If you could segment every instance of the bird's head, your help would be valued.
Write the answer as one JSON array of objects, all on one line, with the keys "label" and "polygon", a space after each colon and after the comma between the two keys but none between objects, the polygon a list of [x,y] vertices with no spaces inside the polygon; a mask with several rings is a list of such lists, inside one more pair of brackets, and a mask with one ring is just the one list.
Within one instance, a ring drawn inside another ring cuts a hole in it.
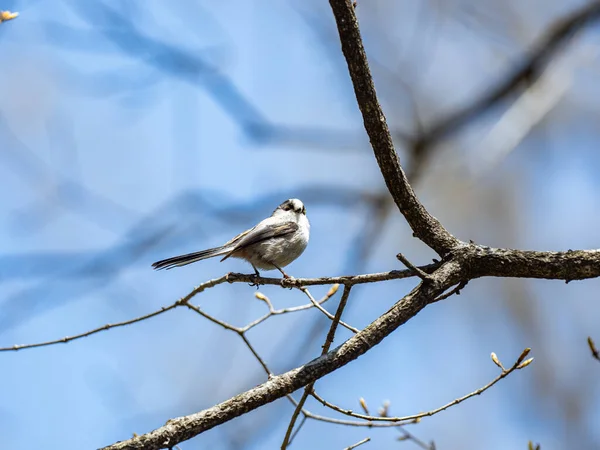
[{"label": "bird's head", "polygon": [[289,199],[279,205],[273,213],[274,216],[277,215],[291,212],[300,215],[306,215],[306,209],[302,201],[298,199]]}]

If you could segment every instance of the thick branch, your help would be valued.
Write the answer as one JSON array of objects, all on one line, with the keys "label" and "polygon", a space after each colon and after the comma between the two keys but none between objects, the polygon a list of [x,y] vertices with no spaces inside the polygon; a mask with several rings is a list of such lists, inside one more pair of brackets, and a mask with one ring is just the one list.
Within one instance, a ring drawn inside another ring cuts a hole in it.
[{"label": "thick branch", "polygon": [[443,255],[459,244],[458,240],[448,232],[436,218],[430,215],[419,201],[411,187],[400,164],[384,114],[378,101],[354,9],[350,0],[329,0],[334,14],[341,42],[342,50],[347,62],[356,97],[373,150],[388,190],[416,236],[439,254]]},{"label": "thick branch", "polygon": [[600,277],[600,250],[578,250],[563,252],[549,252],[491,248],[483,246],[470,246],[466,248],[468,255],[466,259],[468,278],[484,277],[484,276],[553,279],[568,281]]},{"label": "thick branch", "polygon": [[271,378],[266,382],[213,407],[191,415],[169,420],[164,426],[144,435],[108,446],[104,450],[142,449],[149,450],[172,447],[179,443],[246,413],[285,396],[315,381],[349,363],[368,351],[399,327],[413,317],[435,298],[447,289],[460,281],[460,266],[455,262],[450,261],[439,268],[432,277],[431,281],[421,284],[398,302],[388,311],[343,344],[324,355],[300,367],[283,374]]}]

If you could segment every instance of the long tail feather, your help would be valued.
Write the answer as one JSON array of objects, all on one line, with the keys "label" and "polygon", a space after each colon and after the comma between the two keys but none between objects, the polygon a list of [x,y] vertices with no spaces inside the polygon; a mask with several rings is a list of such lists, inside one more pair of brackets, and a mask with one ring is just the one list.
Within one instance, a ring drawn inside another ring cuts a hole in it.
[{"label": "long tail feather", "polygon": [[157,270],[164,269],[169,269],[190,264],[202,260],[227,253],[230,249],[223,247],[214,248],[192,253],[177,256],[158,261],[152,264],[152,267]]}]

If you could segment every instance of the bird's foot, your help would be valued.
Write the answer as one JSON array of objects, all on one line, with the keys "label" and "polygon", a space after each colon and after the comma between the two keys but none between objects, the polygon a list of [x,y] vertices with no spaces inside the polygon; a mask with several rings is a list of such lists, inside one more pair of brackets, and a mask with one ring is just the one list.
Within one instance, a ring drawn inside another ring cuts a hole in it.
[{"label": "bird's foot", "polygon": [[281,285],[282,287],[291,289],[296,286],[296,278],[295,278],[284,273],[281,281]]},{"label": "bird's foot", "polygon": [[251,276],[255,280],[250,283],[249,282],[249,286],[254,287],[254,285],[257,289],[258,291],[260,284],[259,282],[260,274],[256,268],[255,269],[255,273]]}]

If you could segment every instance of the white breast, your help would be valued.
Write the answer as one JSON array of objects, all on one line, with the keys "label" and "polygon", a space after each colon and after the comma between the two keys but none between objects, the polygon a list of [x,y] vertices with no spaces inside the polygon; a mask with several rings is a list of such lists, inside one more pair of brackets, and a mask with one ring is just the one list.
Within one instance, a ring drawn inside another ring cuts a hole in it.
[{"label": "white breast", "polygon": [[262,242],[258,244],[251,249],[250,262],[260,269],[271,270],[276,268],[274,264],[281,268],[287,266],[301,255],[306,248],[309,240],[310,230],[310,225],[305,215],[299,213],[297,220],[299,227],[297,231],[292,234]]}]

